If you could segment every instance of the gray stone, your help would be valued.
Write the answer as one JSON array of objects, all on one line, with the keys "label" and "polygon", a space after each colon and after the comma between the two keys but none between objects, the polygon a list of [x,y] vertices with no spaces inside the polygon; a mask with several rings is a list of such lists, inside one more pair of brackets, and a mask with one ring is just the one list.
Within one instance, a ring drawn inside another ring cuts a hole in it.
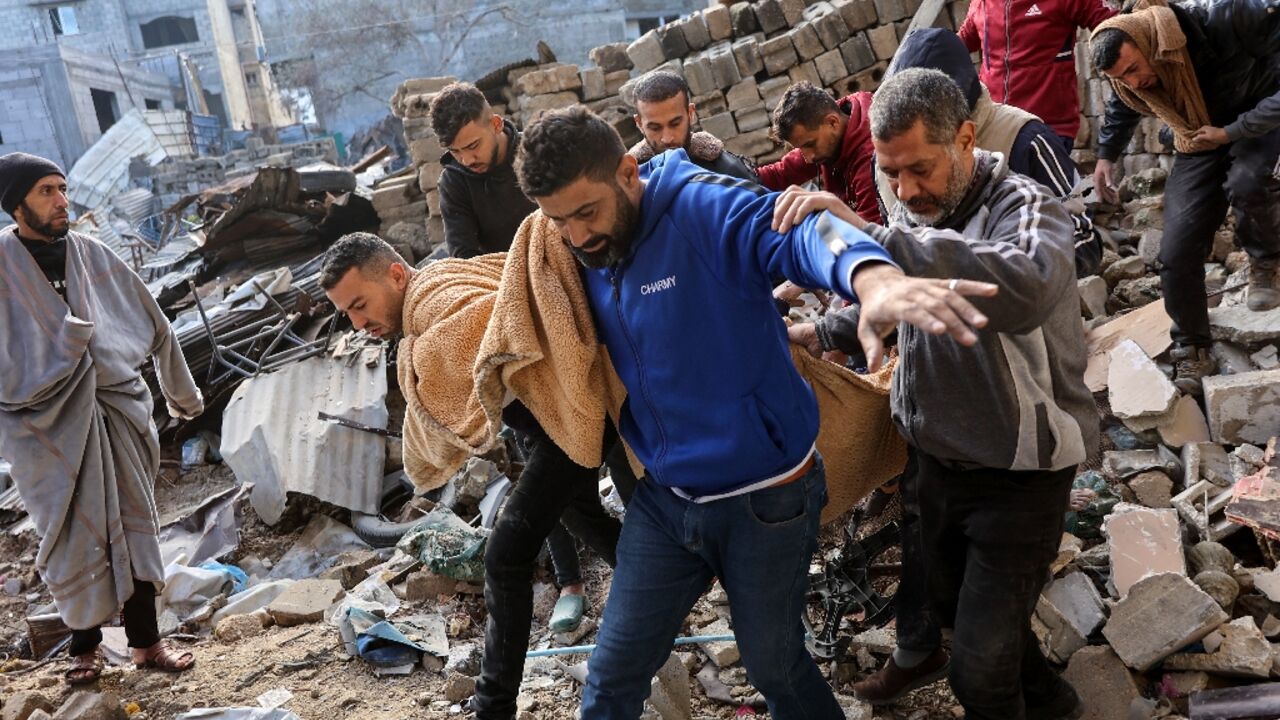
[{"label": "gray stone", "polygon": [[808,82],[814,86],[821,87],[822,83],[817,71],[816,65],[811,61],[797,64],[788,71],[788,76],[792,84],[802,82]]},{"label": "gray stone", "polygon": [[239,614],[222,618],[214,628],[214,636],[224,643],[233,644],[248,638],[260,636],[264,631],[262,617],[257,614]]},{"label": "gray stone", "polygon": [[1090,319],[1106,317],[1106,302],[1110,293],[1106,283],[1100,276],[1093,275],[1085,278],[1078,279],[1077,283],[1081,304],[1082,313],[1086,319]]},{"label": "gray stone", "polygon": [[878,23],[877,11],[873,0],[832,0],[832,5],[845,21],[847,26],[852,33],[865,29]]},{"label": "gray stone", "polygon": [[530,72],[520,77],[515,84],[516,91],[528,95],[541,95],[573,91],[581,88],[582,84],[578,67],[574,65],[560,65]]},{"label": "gray stone", "polygon": [[651,691],[649,700],[663,720],[692,720],[690,679],[688,671],[677,654],[672,653],[651,681]]},{"label": "gray stone", "polygon": [[443,670],[447,673],[460,673],[464,675],[474,676],[479,675],[482,655],[482,649],[478,643],[469,643],[450,645],[448,656]]},{"label": "gray stone", "polygon": [[736,2],[729,9],[734,37],[743,37],[755,32],[759,29],[756,12],[750,2]]},{"label": "gray stone", "polygon": [[1213,599],[1184,576],[1173,573],[1163,573],[1145,578],[1132,586],[1127,596],[1113,607],[1110,618],[1103,629],[1103,634],[1111,646],[1128,667],[1143,672],[1187,645],[1202,638],[1230,618]]},{"label": "gray stone", "polygon": [[1213,343],[1210,349],[1210,353],[1218,366],[1218,375],[1233,375],[1253,371],[1255,369],[1247,350],[1232,342],[1219,341]]},{"label": "gray stone", "polygon": [[437,603],[440,595],[453,595],[457,590],[457,580],[425,570],[411,573],[406,582],[406,599],[415,602],[422,602]]},{"label": "gray stone", "polygon": [[835,49],[850,36],[850,31],[842,16],[834,11],[812,19],[813,26],[821,42],[827,50]]},{"label": "gray stone", "polygon": [[700,118],[700,122],[702,130],[722,140],[727,140],[736,136],[739,133],[731,112],[725,112],[714,115],[708,117]]},{"label": "gray stone", "polygon": [[1114,262],[1103,271],[1103,276],[1110,286],[1114,286],[1123,280],[1142,278],[1146,273],[1146,264],[1140,256],[1131,256]]},{"label": "gray stone", "polygon": [[763,101],[760,95],[757,83],[753,77],[748,77],[728,89],[725,94],[726,101],[731,111],[741,111],[763,106]]},{"label": "gray stone", "polygon": [[1151,228],[1143,231],[1140,236],[1138,244],[1138,254],[1148,266],[1154,266],[1159,258],[1163,229]]},{"label": "gray stone", "polygon": [[1123,340],[1109,352],[1110,361],[1108,372],[1108,394],[1112,414],[1123,420],[1153,418],[1162,416],[1172,410],[1179,395],[1177,388],[1134,340]]},{"label": "gray stone", "polygon": [[694,96],[704,95],[716,91],[718,87],[715,81],[710,60],[704,55],[698,55],[687,59],[684,64],[685,78]]},{"label": "gray stone", "polygon": [[629,80],[630,74],[628,70],[617,70],[619,71],[606,72],[604,77],[606,97],[611,97],[619,94],[623,85]]},{"label": "gray stone", "polygon": [[807,61],[811,60],[824,52],[825,48],[812,24],[808,22],[802,22],[787,33],[791,38],[800,61]]},{"label": "gray stone", "polygon": [[788,24],[778,0],[758,0],[753,6],[759,29],[768,35],[787,26]]},{"label": "gray stone", "polygon": [[37,692],[28,690],[15,692],[4,699],[3,705],[0,709],[0,720],[28,720],[35,711],[53,712],[55,706],[44,696]]},{"label": "gray stone", "polygon": [[730,39],[733,35],[733,26],[730,9],[722,3],[703,11],[703,18],[706,25],[712,42]]},{"label": "gray stone", "polygon": [[1103,521],[1102,530],[1108,540],[1111,562],[1111,581],[1119,598],[1125,597],[1135,583],[1152,575],[1166,573],[1186,574],[1178,516],[1174,509],[1157,510],[1121,502]]},{"label": "gray stone", "polygon": [[79,691],[70,696],[53,715],[53,720],[125,720],[128,716],[123,708],[119,699],[115,694],[110,692],[96,693],[85,691]]},{"label": "gray stone", "polygon": [[1066,663],[1074,653],[1086,646],[1089,635],[1105,622],[1105,614],[1101,596],[1085,574],[1077,572],[1056,580],[1040,595],[1035,612],[1036,616],[1047,630],[1044,646],[1047,653],[1055,662]]},{"label": "gray stone", "polygon": [[603,70],[598,68],[585,68],[580,71],[580,82],[582,90],[582,99],[585,101],[597,100],[606,97],[605,74]]},{"label": "gray stone", "polygon": [[908,17],[910,15],[907,4],[904,0],[875,0],[875,6],[880,22],[885,23],[895,22]]},{"label": "gray stone", "polygon": [[442,691],[444,697],[451,702],[460,702],[471,696],[475,692],[476,682],[475,677],[455,672],[447,674]]},{"label": "gray stone", "polygon": [[663,50],[664,57],[669,60],[683,58],[690,53],[690,48],[678,23],[672,22],[657,28],[657,35]]},{"label": "gray stone", "polygon": [[838,49],[833,49],[815,58],[814,63],[823,86],[830,86],[848,74],[841,54]]},{"label": "gray stone", "polygon": [[850,72],[855,74],[873,66],[877,62],[875,53],[866,34],[862,33],[857,33],[840,45],[840,50],[846,67]]},{"label": "gray stone", "polygon": [[1218,630],[1223,636],[1221,644],[1212,652],[1198,653],[1178,653],[1166,659],[1163,664],[1164,669],[1187,671],[1201,671],[1224,676],[1253,679],[1266,679],[1270,677],[1273,658],[1272,647],[1251,616],[1245,616],[1221,626]]},{"label": "gray stone", "polygon": [[892,25],[883,25],[866,31],[869,41],[878,60],[887,61],[891,59],[896,52],[898,45],[897,29]]},{"label": "gray stone", "polygon": [[711,65],[714,83],[718,89],[728,88],[742,80],[743,76],[739,70],[736,59],[730,44],[725,42],[712,47],[705,54]]},{"label": "gray stone", "polygon": [[1203,381],[1209,428],[1215,442],[1232,444],[1251,443],[1264,446],[1280,430],[1280,370],[1265,370],[1226,376],[1206,377]]},{"label": "gray stone", "polygon": [[748,132],[762,128],[768,128],[770,124],[769,114],[768,114],[762,106],[744,111],[735,112],[734,116],[739,132]]},{"label": "gray stone", "polygon": [[1128,484],[1140,503],[1149,508],[1160,509],[1171,508],[1173,482],[1166,473],[1154,470],[1141,473],[1129,480]]},{"label": "gray stone", "polygon": [[1208,310],[1213,338],[1220,340],[1226,340],[1246,345],[1260,344],[1280,339],[1280,308],[1260,312],[1252,311],[1243,305],[1221,306]]},{"label": "gray stone", "polygon": [[1266,370],[1280,369],[1280,350],[1278,350],[1276,345],[1267,345],[1255,353],[1251,354],[1250,358],[1259,369]]},{"label": "gray stone", "polygon": [[782,75],[798,63],[798,57],[794,45],[789,35],[785,34],[766,41],[759,46],[765,69],[772,76]]},{"label": "gray stone", "polygon": [[787,25],[794,26],[803,21],[806,5],[805,0],[778,0]]},{"label": "gray stone", "polygon": [[1104,646],[1090,646],[1082,649],[1073,654],[1070,662],[1062,677],[1072,685],[1082,701],[1085,710],[1080,720],[1116,720],[1129,717],[1130,704],[1142,696],[1131,672],[1111,648]]},{"label": "gray stone", "polygon": [[769,135],[769,129],[762,128],[748,133],[742,133],[735,137],[725,141],[725,148],[734,153],[746,157],[756,157],[773,151],[775,146]]},{"label": "gray stone", "polygon": [[443,165],[439,162],[431,162],[420,165],[418,173],[418,181],[420,189],[424,192],[428,192],[437,188],[438,184],[439,178],[443,170]]},{"label": "gray stone", "polygon": [[766,109],[772,111],[781,100],[786,90],[789,86],[788,78],[783,77],[771,78],[758,84],[759,91],[764,101]]},{"label": "gray stone", "polygon": [[666,58],[656,30],[651,30],[627,46],[626,53],[632,64],[634,71],[639,74],[654,69],[663,63]]},{"label": "gray stone", "polygon": [[737,40],[732,44],[732,51],[741,77],[751,77],[765,68],[759,50],[758,43],[754,37],[745,37]]},{"label": "gray stone", "polygon": [[728,110],[723,93],[717,90],[714,92],[699,96],[695,96],[693,99],[698,115],[705,115],[709,116],[719,114]]},{"label": "gray stone", "polygon": [[[718,668],[725,668],[738,662],[741,657],[736,643],[729,641],[724,642],[703,642],[698,644]],[[726,620],[720,619],[703,628],[702,634],[715,636],[732,634],[732,630]]]},{"label": "gray stone", "polygon": [[334,580],[306,579],[297,581],[278,596],[267,606],[267,610],[277,625],[286,626],[322,621],[325,610],[343,597],[344,593],[341,582]]},{"label": "gray stone", "polygon": [[608,73],[623,70],[629,70],[634,66],[627,53],[628,43],[619,42],[600,46],[593,49],[589,52],[589,57],[603,72]]},{"label": "gray stone", "polygon": [[711,43],[711,35],[702,13],[692,13],[676,22],[684,36],[685,41],[689,49],[695,51],[703,49]]}]

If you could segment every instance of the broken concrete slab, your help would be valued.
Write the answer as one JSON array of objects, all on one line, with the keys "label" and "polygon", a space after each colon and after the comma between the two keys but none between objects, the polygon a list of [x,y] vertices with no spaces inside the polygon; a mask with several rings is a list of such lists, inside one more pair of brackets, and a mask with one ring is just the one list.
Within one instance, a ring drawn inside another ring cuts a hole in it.
[{"label": "broken concrete slab", "polygon": [[296,581],[267,606],[267,611],[278,625],[288,626],[322,621],[326,610],[345,595],[341,582],[334,580],[307,579]]},{"label": "broken concrete slab", "polygon": [[0,710],[0,720],[28,720],[32,714],[38,711],[53,712],[55,707],[51,701],[43,695],[35,691],[17,691],[6,697]]},{"label": "broken concrete slab", "polygon": [[1161,470],[1174,479],[1183,477],[1183,469],[1181,459],[1166,448],[1160,446],[1153,450],[1141,450],[1109,451],[1104,453],[1102,473],[1109,478],[1124,480],[1139,473],[1154,470]]},{"label": "broken concrete slab", "polygon": [[1109,619],[1103,629],[1103,634],[1116,653],[1128,667],[1143,672],[1187,645],[1203,638],[1230,618],[1213,599],[1182,574],[1162,573],[1144,578],[1130,587],[1128,595],[1113,606]]},{"label": "broken concrete slab", "polygon": [[1258,591],[1263,593],[1267,598],[1273,602],[1280,603],[1280,567],[1269,572],[1259,574],[1254,576],[1254,586]]},{"label": "broken concrete slab", "polygon": [[1210,440],[1210,433],[1206,419],[1197,401],[1191,396],[1182,396],[1176,402],[1173,409],[1164,422],[1156,427],[1164,445],[1173,448],[1181,448],[1190,443],[1206,442]]},{"label": "broken concrete slab", "polygon": [[1109,290],[1105,281],[1099,276],[1094,275],[1077,280],[1077,288],[1081,303],[1081,309],[1085,319],[1093,319],[1107,316],[1106,307],[1106,302],[1109,296]]},{"label": "broken concrete slab", "polygon": [[1111,648],[1104,646],[1089,646],[1074,653],[1062,677],[1072,685],[1083,703],[1084,713],[1080,720],[1114,720],[1127,717],[1131,703],[1141,695],[1132,673]]},{"label": "broken concrete slab", "polygon": [[1074,653],[1087,645],[1089,636],[1104,623],[1106,618],[1101,597],[1093,584],[1084,573],[1076,572],[1056,580],[1041,594],[1034,613],[1046,629],[1044,646],[1051,659],[1060,663],[1066,663]]},{"label": "broken concrete slab", "polygon": [[[741,656],[736,642],[730,641],[722,642],[704,642],[698,644],[717,667],[724,668],[737,663]],[[733,632],[727,621],[720,619],[703,628],[702,635],[729,635]]]},{"label": "broken concrete slab", "polygon": [[1206,480],[1201,480],[1172,498],[1171,502],[1185,522],[1197,531],[1201,539],[1217,542],[1239,530],[1241,526],[1229,521],[1224,512],[1232,499],[1232,490],[1224,489]]},{"label": "broken concrete slab", "polygon": [[1213,652],[1197,653],[1178,653],[1166,659],[1162,667],[1172,670],[1202,671],[1217,675],[1242,678],[1263,679],[1270,677],[1272,662],[1272,647],[1255,623],[1253,617],[1243,617],[1221,626],[1218,630],[1223,636],[1222,642]]},{"label": "broken concrete slab", "polygon": [[124,709],[118,696],[110,692],[97,693],[85,691],[80,691],[71,695],[61,706],[53,716],[53,720],[126,720],[128,716]]},{"label": "broken concrete slab", "polygon": [[1131,340],[1123,340],[1111,350],[1108,374],[1108,388],[1111,412],[1120,419],[1138,419],[1164,415],[1172,409],[1179,395],[1173,384],[1137,343]]},{"label": "broken concrete slab", "polygon": [[1254,345],[1280,339],[1280,307],[1264,312],[1252,311],[1242,304],[1233,306],[1221,306],[1209,309],[1209,317],[1212,335],[1215,339],[1226,340],[1246,345]]},{"label": "broken concrete slab", "polygon": [[256,614],[245,614],[233,615],[222,618],[214,627],[214,636],[221,641],[228,644],[236,643],[246,639],[259,636],[264,632],[263,618]]},{"label": "broken concrete slab", "polygon": [[420,571],[410,574],[406,582],[406,599],[415,602],[437,601],[440,595],[452,594],[456,592],[458,583],[455,579],[428,571]]},{"label": "broken concrete slab", "polygon": [[651,681],[651,691],[649,700],[663,720],[692,720],[690,676],[679,655],[672,653]]},{"label": "broken concrete slab", "polygon": [[1201,480],[1206,480],[1220,487],[1227,488],[1237,479],[1232,475],[1229,454],[1222,445],[1208,442],[1186,444],[1182,450],[1181,457],[1184,468],[1184,485],[1189,486]]},{"label": "broken concrete slab", "polygon": [[1280,368],[1280,352],[1275,345],[1268,345],[1249,356],[1250,358],[1259,369],[1266,370],[1272,370]]},{"label": "broken concrete slab", "polygon": [[1123,340],[1130,339],[1137,343],[1148,357],[1155,357],[1165,352],[1172,343],[1170,332],[1172,321],[1163,308],[1163,303],[1151,303],[1139,309],[1114,319],[1088,332],[1086,336],[1089,357],[1085,375],[1085,381],[1091,392],[1098,392],[1106,388],[1110,361],[1110,351]]},{"label": "broken concrete slab", "polygon": [[1280,432],[1280,369],[1242,373],[1236,375],[1207,377],[1203,381],[1210,433],[1216,442],[1233,444],[1248,443],[1263,445]]},{"label": "broken concrete slab", "polygon": [[1112,571],[1111,579],[1118,597],[1124,598],[1134,584],[1147,576],[1164,573],[1186,574],[1177,512],[1172,509],[1158,510],[1121,502],[1104,521],[1102,529],[1108,540]]}]

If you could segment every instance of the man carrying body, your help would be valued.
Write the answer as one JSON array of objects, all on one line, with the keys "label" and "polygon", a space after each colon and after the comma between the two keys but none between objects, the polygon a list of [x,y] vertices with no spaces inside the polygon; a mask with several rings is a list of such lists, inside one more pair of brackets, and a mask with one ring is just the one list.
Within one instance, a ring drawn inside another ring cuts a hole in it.
[{"label": "man carrying body", "polygon": [[41,539],[36,564],[72,637],[68,653],[75,659],[64,675],[70,684],[94,683],[103,669],[100,626],[123,609],[124,626],[136,665],[180,672],[195,663],[193,654],[175,650],[159,639],[155,596],[164,579],[152,485],[160,462],[157,430],[151,419],[154,401],[139,369],[151,355],[171,415],[189,419],[203,412],[203,403],[169,323],[140,279],[105,244],[69,229],[65,174],[50,160],[22,153],[0,156],[0,205],[18,224],[0,231],[0,350],[0,455],[11,461],[13,478]]},{"label": "man carrying body", "polygon": [[[523,405],[515,400],[504,409],[503,421],[518,428],[530,450],[528,460],[505,504],[486,546],[484,594],[488,611],[482,671],[471,706],[481,720],[514,719],[532,618],[532,578],[539,550],[562,518],[569,528],[609,564],[614,565],[620,525],[600,508],[596,469],[578,466],[557,446]],[[421,335],[427,328],[416,327],[406,305],[406,296],[418,274],[384,241],[368,232],[345,235],[327,251],[319,282],[334,306],[348,315],[354,326],[382,338],[400,334]],[[612,464],[614,478],[627,471]],[[406,395],[417,392],[415,387],[401,387]],[[569,551],[576,556],[576,548],[570,543]]]},{"label": "man carrying body", "polygon": [[756,181],[757,177],[749,162],[737,155],[724,149],[722,141],[709,133],[692,129],[697,120],[695,105],[690,101],[690,91],[685,80],[678,75],[668,71],[654,71],[641,76],[632,90],[636,111],[634,119],[644,138],[630,149],[629,153],[642,164],[655,156],[672,149],[683,149],[693,162],[709,171],[745,180]]},{"label": "man carrying body", "polygon": [[918,280],[901,275],[880,247],[827,213],[782,236],[770,230],[774,197],[754,183],[728,181],[688,161],[684,151],[668,152],[645,164],[646,178],[611,126],[580,106],[545,114],[527,128],[516,170],[523,188],[555,225],[581,263],[585,289],[599,335],[628,394],[619,418],[619,431],[648,472],[628,507],[610,594],[590,666],[581,712],[584,718],[637,719],[654,673],[663,662],[690,608],[715,576],[728,594],[738,644],[751,682],[764,694],[773,718],[841,719],[844,715],[805,646],[801,617],[820,510],[825,500],[824,469],[814,449],[818,417],[813,392],[796,370],[770,293],[775,272],[809,286],[836,288],[847,297],[861,294],[867,354],[879,358],[881,336],[905,316],[936,333],[950,332],[962,342],[977,341],[968,326],[985,322],[958,293],[995,293],[989,284]]},{"label": "man carrying body", "polygon": [[760,183],[772,190],[779,191],[820,177],[821,189],[837,196],[866,221],[878,222],[881,218],[872,170],[873,150],[867,120],[872,94],[868,92],[858,92],[837,101],[824,90],[802,81],[789,87],[773,111],[771,132],[776,141],[789,143],[793,148],[777,162],[757,167]]},{"label": "man carrying body", "polygon": [[[988,153],[976,149],[966,101],[954,81],[937,70],[909,69],[883,83],[870,112],[878,165],[899,202],[887,226],[862,223],[831,195],[791,190],[779,200],[776,223],[783,232],[810,212],[826,208],[863,227],[908,272],[924,276],[956,276],[998,284],[1000,297],[974,303],[990,320],[975,346],[966,348],[903,325],[899,332],[900,364],[895,373],[892,400],[894,418],[912,451],[904,487],[918,507],[920,546],[904,542],[904,580],[924,569],[933,612],[942,625],[955,628],[950,684],[970,720],[1077,718],[1079,699],[1047,664],[1030,629],[1030,618],[1061,536],[1064,511],[1076,467],[1099,440],[1096,410],[1084,382],[1085,348],[1072,269],[1071,222],[1065,209],[1041,185],[1006,170]],[[901,649],[876,677],[900,690],[916,673],[895,668]],[[945,665],[946,657],[935,645],[926,667]],[[850,349],[857,345],[846,333],[836,343]]]},{"label": "man carrying body", "polygon": [[1203,263],[1230,204],[1235,210],[1236,236],[1251,259],[1247,303],[1250,310],[1263,311],[1280,306],[1280,182],[1274,173],[1280,151],[1280,76],[1274,66],[1280,58],[1280,37],[1273,5],[1261,0],[1202,0],[1171,5],[1142,2],[1134,12],[1117,16],[1098,26],[1090,42],[1095,67],[1110,78],[1113,92],[1099,136],[1095,184],[1105,199],[1114,200],[1113,167],[1129,141],[1141,114],[1156,115],[1173,130],[1176,152],[1165,190],[1166,212],[1159,256],[1164,305],[1173,322],[1175,383],[1184,393],[1202,393],[1201,378],[1214,373],[1217,365],[1208,352],[1211,341]]}]

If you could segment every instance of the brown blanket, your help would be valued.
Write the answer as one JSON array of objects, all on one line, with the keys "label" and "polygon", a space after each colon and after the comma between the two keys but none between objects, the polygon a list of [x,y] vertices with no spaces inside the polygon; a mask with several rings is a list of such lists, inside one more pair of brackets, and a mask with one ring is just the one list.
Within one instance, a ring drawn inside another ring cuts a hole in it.
[{"label": "brown blanket", "polygon": [[[400,381],[410,408],[405,427],[405,468],[417,487],[430,488],[443,484],[471,454],[485,451],[494,445],[507,392],[525,404],[547,433],[575,462],[590,468],[601,464],[601,442],[606,414],[616,419],[626,392],[597,336],[576,261],[549,220],[536,211],[522,223],[496,283],[495,278],[502,255],[436,262],[416,274],[409,287],[404,316],[405,338],[401,345]],[[822,421],[817,444],[826,461],[829,501],[822,520],[838,516],[880,484],[899,473],[905,464],[905,444],[891,423],[888,395],[892,366],[867,377],[810,356],[798,347],[791,348],[799,370],[815,389]]]}]

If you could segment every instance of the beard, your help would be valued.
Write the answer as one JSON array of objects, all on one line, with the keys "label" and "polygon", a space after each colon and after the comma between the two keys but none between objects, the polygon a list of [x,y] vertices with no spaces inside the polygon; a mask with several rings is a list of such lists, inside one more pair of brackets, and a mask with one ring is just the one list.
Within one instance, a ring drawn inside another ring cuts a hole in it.
[{"label": "beard", "polygon": [[55,240],[63,238],[69,231],[69,220],[65,213],[54,212],[48,217],[41,217],[24,202],[18,206],[22,209],[24,221],[33,231],[41,235]]},{"label": "beard", "polygon": [[597,234],[588,239],[586,246],[602,245],[598,250],[587,251],[568,243],[570,250],[584,267],[592,269],[602,269],[616,264],[629,255],[633,243],[635,228],[638,223],[639,212],[622,190],[615,185],[615,221],[608,234]]},{"label": "beard", "polygon": [[646,140],[651,150],[655,156],[661,154],[669,149],[683,149],[692,159],[691,152],[691,146],[693,131],[690,127],[680,148],[667,148],[658,143]]},{"label": "beard", "polygon": [[915,212],[909,204],[903,203],[905,214],[913,225],[932,226],[949,217],[963,200],[969,188],[971,178],[966,174],[959,151],[953,147],[949,149],[951,168],[945,192],[941,196],[933,195],[920,196],[912,199],[921,206],[931,206],[936,209],[930,212]]}]

